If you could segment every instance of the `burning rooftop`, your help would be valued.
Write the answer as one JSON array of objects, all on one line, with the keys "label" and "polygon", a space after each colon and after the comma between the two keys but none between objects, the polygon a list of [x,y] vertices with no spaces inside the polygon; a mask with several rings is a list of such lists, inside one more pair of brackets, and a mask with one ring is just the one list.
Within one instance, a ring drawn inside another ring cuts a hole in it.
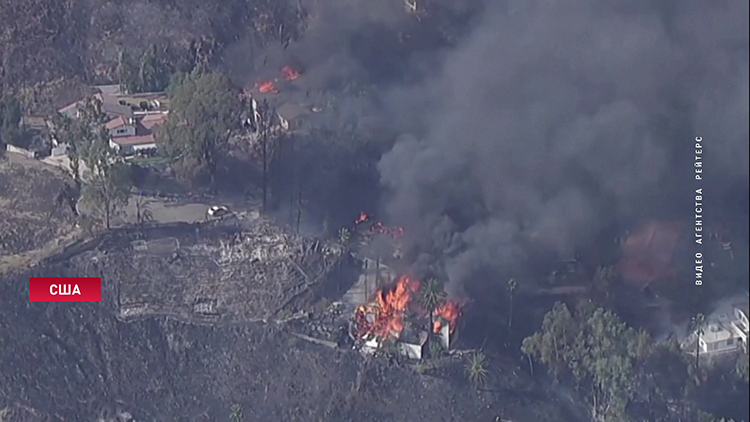
[{"label": "burning rooftop", "polygon": [[[422,355],[416,351],[424,345],[429,334],[426,332],[429,328],[441,338],[441,344],[446,348],[450,347],[460,313],[460,307],[457,302],[449,301],[435,309],[429,319],[430,312],[412,300],[419,292],[420,285],[419,281],[407,275],[402,275],[394,286],[380,289],[375,292],[374,301],[360,306],[355,310],[351,333],[354,338],[364,340],[367,349],[374,349],[384,342],[390,340],[396,341],[402,353],[409,357],[420,359]],[[432,328],[426,321],[432,320]]]}]

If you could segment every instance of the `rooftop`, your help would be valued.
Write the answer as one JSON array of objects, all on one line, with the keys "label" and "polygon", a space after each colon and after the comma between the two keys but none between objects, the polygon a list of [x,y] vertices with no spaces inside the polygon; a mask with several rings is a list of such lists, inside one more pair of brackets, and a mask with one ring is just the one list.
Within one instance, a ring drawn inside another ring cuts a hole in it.
[{"label": "rooftop", "polygon": [[147,134],[149,135],[135,136],[129,136],[114,138],[110,141],[116,144],[121,146],[128,145],[140,145],[155,144],[155,138],[153,134]]},{"label": "rooftop", "polygon": [[721,323],[717,322],[709,323],[703,334],[701,338],[707,343],[713,343],[721,341],[726,341],[734,336],[732,332],[728,329],[724,327]]},{"label": "rooftop", "polygon": [[133,110],[129,106],[120,104],[118,98],[114,96],[110,95],[96,94],[94,97],[101,101],[102,105],[102,109],[106,114],[113,115],[117,115],[132,118],[133,116]]},{"label": "rooftop", "polygon": [[623,257],[617,265],[617,270],[624,280],[645,286],[654,280],[671,275],[673,268],[672,261],[675,249],[682,233],[682,229],[680,223],[670,222],[651,221],[640,226],[628,235],[622,247],[623,251]]},{"label": "rooftop", "polygon": [[107,95],[117,95],[121,94],[121,92],[119,84],[113,84],[109,85],[100,85],[93,87],[96,88],[101,93]]},{"label": "rooftop", "polygon": [[47,118],[40,116],[22,116],[21,124],[31,129],[43,130],[47,128]]},{"label": "rooftop", "polygon": [[105,128],[109,130],[115,129],[129,124],[129,123],[124,117],[120,116],[118,116],[105,124]]},{"label": "rooftop", "polygon": [[72,103],[65,106],[58,110],[61,113],[66,113],[70,111],[72,111],[78,108],[80,104],[80,101],[76,101]]},{"label": "rooftop", "polygon": [[169,116],[165,114],[148,114],[139,120],[139,123],[146,129],[151,130],[158,125],[166,122]]}]

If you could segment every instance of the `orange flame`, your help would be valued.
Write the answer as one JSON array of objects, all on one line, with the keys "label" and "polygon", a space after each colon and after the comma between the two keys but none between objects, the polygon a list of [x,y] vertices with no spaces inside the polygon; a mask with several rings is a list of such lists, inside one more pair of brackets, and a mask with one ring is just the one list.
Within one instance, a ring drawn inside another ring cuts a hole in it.
[{"label": "orange flame", "polygon": [[264,93],[278,93],[279,91],[275,85],[272,81],[259,81],[257,85],[258,87],[259,92]]},{"label": "orange flame", "polygon": [[289,81],[293,81],[301,76],[300,72],[299,72],[290,66],[286,65],[288,66],[284,66],[281,70],[281,73],[284,78]]},{"label": "orange flame", "polygon": [[419,282],[403,275],[393,288],[388,290],[382,289],[377,291],[375,295],[376,302],[371,305],[363,305],[358,307],[355,318],[360,331],[360,337],[371,334],[384,338],[391,336],[397,339],[404,327],[404,316],[407,310],[411,297],[419,288]]},{"label": "orange flame", "polygon": [[355,225],[356,225],[360,224],[369,220],[369,215],[366,213],[365,212],[361,212],[359,216],[355,221]]},{"label": "orange flame", "polygon": [[[369,229],[371,233],[391,236],[395,239],[402,236],[404,233],[404,228],[397,226],[388,226],[380,221],[375,221]],[[371,216],[365,212],[361,212],[358,218],[354,222],[356,226],[360,224],[371,220]]]},{"label": "orange flame", "polygon": [[404,233],[404,228],[397,226],[387,226],[378,220],[370,229],[372,233],[387,235],[395,238],[401,237]]},{"label": "orange flame", "polygon": [[434,312],[433,332],[439,333],[442,328],[444,323],[448,324],[450,333],[453,333],[456,327],[457,320],[460,315],[460,306],[455,301],[447,301],[446,303],[437,308]]}]

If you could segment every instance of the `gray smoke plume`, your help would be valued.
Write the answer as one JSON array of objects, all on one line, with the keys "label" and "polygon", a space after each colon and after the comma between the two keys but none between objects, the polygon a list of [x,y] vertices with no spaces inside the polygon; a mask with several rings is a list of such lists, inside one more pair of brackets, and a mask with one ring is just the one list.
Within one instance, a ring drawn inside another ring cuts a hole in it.
[{"label": "gray smoke plume", "polygon": [[666,1],[605,2],[541,0],[488,8],[471,35],[445,54],[443,64],[428,81],[391,93],[390,103],[399,124],[413,134],[400,139],[378,164],[382,183],[389,195],[384,207],[393,221],[402,224],[420,249],[440,260],[455,291],[477,271],[487,267],[521,271],[529,266],[531,245],[541,245],[564,255],[590,243],[604,226],[641,215],[691,216],[693,137],[703,136],[706,152],[706,188],[718,205],[729,181],[739,180],[748,185],[748,2]]}]

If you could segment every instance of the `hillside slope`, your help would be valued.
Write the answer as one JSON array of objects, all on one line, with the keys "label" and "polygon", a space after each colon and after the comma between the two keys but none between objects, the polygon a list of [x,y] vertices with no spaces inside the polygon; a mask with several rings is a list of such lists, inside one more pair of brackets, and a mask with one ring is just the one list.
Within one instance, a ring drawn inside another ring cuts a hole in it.
[{"label": "hillside slope", "polygon": [[32,275],[76,276],[93,269],[91,256],[77,256],[63,263],[34,268],[31,272],[0,280],[0,408],[15,412],[20,420],[80,421],[127,411],[137,420],[225,420],[232,404],[241,404],[246,420],[323,421],[482,421],[501,416],[517,422],[574,421],[566,416],[565,408],[512,364],[492,369],[495,381],[488,391],[477,392],[467,384],[461,360],[442,369],[418,373],[402,363],[364,359],[351,350],[333,350],[298,340],[284,327],[275,324],[234,327],[216,327],[185,324],[160,317],[125,324],[114,317],[115,282],[105,280],[102,303],[29,303],[28,298],[28,277]]}]

